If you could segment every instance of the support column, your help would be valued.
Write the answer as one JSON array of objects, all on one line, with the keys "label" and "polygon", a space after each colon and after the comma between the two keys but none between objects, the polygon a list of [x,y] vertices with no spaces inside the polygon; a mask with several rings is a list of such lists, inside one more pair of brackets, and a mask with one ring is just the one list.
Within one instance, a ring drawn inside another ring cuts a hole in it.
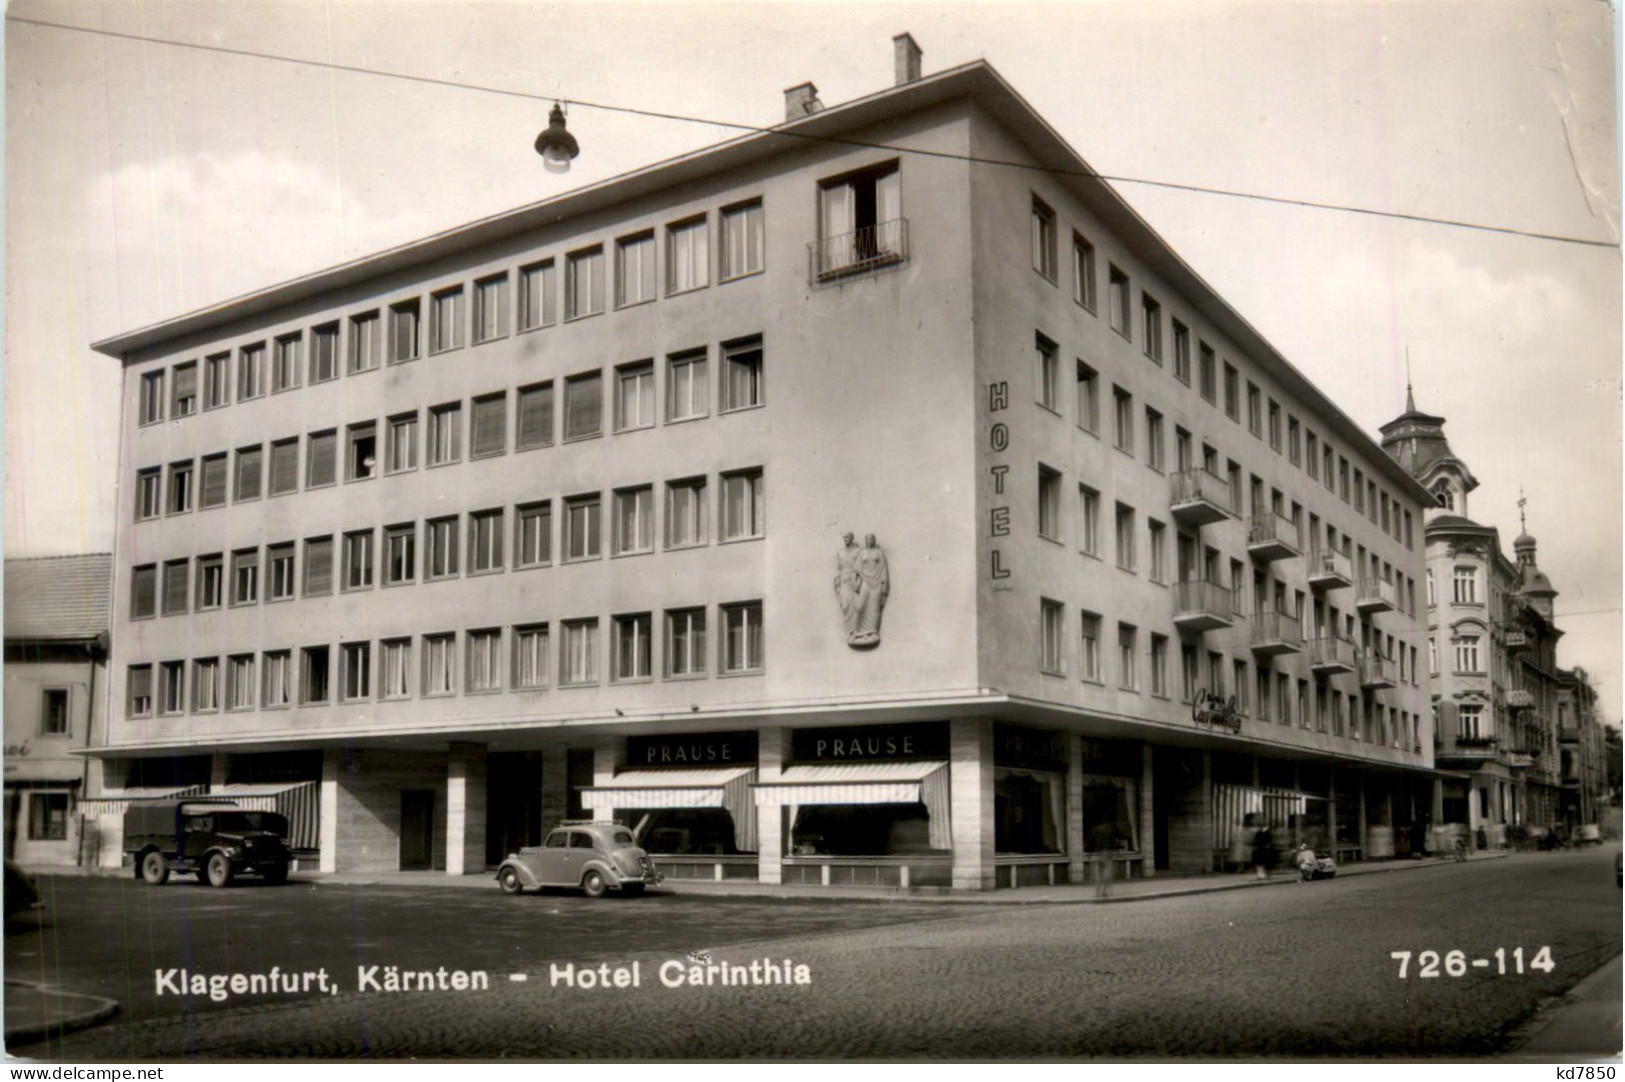
[{"label": "support column", "polygon": [[950,721],[950,774],[953,855],[952,884],[955,889],[989,890],[994,888],[994,782],[992,721],[986,718],[963,718]]},{"label": "support column", "polygon": [[1080,885],[1086,881],[1086,864],[1084,856],[1082,738],[1078,734],[1067,734],[1067,767],[1065,797],[1065,835],[1062,845],[1068,856],[1067,882]]},{"label": "support column", "polygon": [[446,872],[450,877],[484,872],[487,806],[486,783],[487,761],[486,744],[471,742],[452,742],[447,755]]},{"label": "support column", "polygon": [[[775,798],[773,803],[757,806],[758,856],[758,875],[760,883],[781,884],[788,826],[783,807]],[[758,731],[758,781],[766,785],[780,780],[790,743],[790,730],[783,727],[765,727]]]},{"label": "support column", "polygon": [[1148,743],[1142,745],[1142,766],[1139,803],[1138,842],[1142,858],[1142,875],[1147,878],[1155,877],[1158,854],[1156,848],[1154,774],[1154,747]]},{"label": "support column", "polygon": [[228,752],[216,751],[211,754],[210,787],[210,792],[217,792],[227,784],[229,775],[230,757]]},{"label": "support column", "polygon": [[543,836],[567,816],[569,804],[568,799],[568,750],[562,747],[548,748],[542,752],[540,772],[541,815]]},{"label": "support column", "polygon": [[1435,778],[1431,781],[1430,802],[1430,821],[1432,829],[1430,833],[1429,848],[1432,852],[1440,853],[1444,852],[1443,790],[1442,779]]},{"label": "support column", "polygon": [[319,788],[319,856],[318,871],[331,874],[337,870],[338,824],[338,804],[342,748],[328,747],[323,750],[321,781]]},{"label": "support column", "polygon": [[1367,859],[1368,850],[1368,832],[1366,787],[1363,779],[1357,782],[1359,838],[1360,856],[1362,860]]},{"label": "support column", "polygon": [[1339,840],[1338,829],[1338,814],[1336,772],[1336,767],[1328,767],[1327,773],[1328,785],[1327,801],[1328,805],[1328,819],[1327,824],[1330,855],[1336,858]]}]

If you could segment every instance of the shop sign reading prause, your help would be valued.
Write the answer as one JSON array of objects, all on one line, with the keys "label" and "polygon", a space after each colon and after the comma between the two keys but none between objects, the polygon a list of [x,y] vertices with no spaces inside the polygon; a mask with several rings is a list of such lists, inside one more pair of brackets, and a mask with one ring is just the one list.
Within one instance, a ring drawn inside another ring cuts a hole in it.
[{"label": "shop sign reading prause", "polygon": [[795,730],[792,734],[792,755],[796,762],[901,761],[940,759],[948,755],[947,729],[943,723],[917,723],[913,724],[809,729]]},{"label": "shop sign reading prause", "polygon": [[752,765],[757,761],[757,734],[753,732],[725,732],[627,738],[626,763],[628,767]]}]

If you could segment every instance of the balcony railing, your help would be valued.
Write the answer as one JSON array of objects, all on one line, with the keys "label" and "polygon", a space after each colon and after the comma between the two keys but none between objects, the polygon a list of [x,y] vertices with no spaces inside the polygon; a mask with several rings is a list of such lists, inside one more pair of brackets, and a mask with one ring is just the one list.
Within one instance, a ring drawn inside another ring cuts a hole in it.
[{"label": "balcony railing", "polygon": [[1360,612],[1368,614],[1390,611],[1397,607],[1397,592],[1392,582],[1377,577],[1361,578],[1356,595],[1356,607]]},{"label": "balcony railing", "polygon": [[1350,560],[1346,555],[1334,549],[1315,549],[1311,556],[1308,577],[1311,588],[1318,590],[1345,588],[1353,585],[1354,579]]},{"label": "balcony railing", "polygon": [[1523,631],[1515,630],[1513,631],[1507,631],[1504,636],[1504,641],[1505,647],[1509,650],[1519,650],[1525,648],[1528,643],[1526,634]]},{"label": "balcony railing", "polygon": [[824,280],[865,271],[905,261],[908,257],[908,222],[906,218],[897,218],[850,232],[821,239],[809,246],[816,280]]},{"label": "balcony railing", "polygon": [[1197,468],[1174,473],[1170,476],[1171,490],[1171,513],[1176,519],[1188,525],[1200,526],[1224,520],[1232,514],[1230,486],[1226,480],[1204,469]]},{"label": "balcony railing", "polygon": [[1233,591],[1218,584],[1202,580],[1176,582],[1173,587],[1174,612],[1173,617],[1176,626],[1185,631],[1203,631],[1230,627],[1234,621]]},{"label": "balcony railing", "polygon": [[1274,560],[1300,556],[1303,551],[1300,524],[1273,512],[1254,515],[1249,531],[1248,550],[1253,557],[1264,560]]},{"label": "balcony railing", "polygon": [[1511,689],[1506,692],[1506,704],[1513,709],[1527,709],[1534,707],[1534,697],[1531,691],[1523,689]]},{"label": "balcony railing", "polygon": [[1360,659],[1361,686],[1370,689],[1397,687],[1397,673],[1394,661],[1371,652],[1364,652]]},{"label": "balcony railing", "polygon": [[1302,623],[1296,616],[1286,613],[1267,611],[1254,614],[1251,618],[1251,647],[1255,654],[1270,656],[1299,652],[1303,647]]},{"label": "balcony railing", "polygon": [[1455,744],[1458,748],[1469,749],[1490,749],[1495,747],[1500,743],[1495,735],[1478,735],[1458,734],[1455,738]]},{"label": "balcony railing", "polygon": [[1310,665],[1313,672],[1324,675],[1355,672],[1357,665],[1357,652],[1353,643],[1343,638],[1328,636],[1309,640]]}]

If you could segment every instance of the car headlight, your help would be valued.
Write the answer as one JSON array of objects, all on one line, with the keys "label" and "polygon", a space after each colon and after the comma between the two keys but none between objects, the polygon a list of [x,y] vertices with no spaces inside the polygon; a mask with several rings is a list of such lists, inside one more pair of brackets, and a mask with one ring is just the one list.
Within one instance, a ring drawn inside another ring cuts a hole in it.
[{"label": "car headlight", "polygon": [[241,854],[241,848],[235,845],[226,845],[223,850],[226,855],[234,857]]}]

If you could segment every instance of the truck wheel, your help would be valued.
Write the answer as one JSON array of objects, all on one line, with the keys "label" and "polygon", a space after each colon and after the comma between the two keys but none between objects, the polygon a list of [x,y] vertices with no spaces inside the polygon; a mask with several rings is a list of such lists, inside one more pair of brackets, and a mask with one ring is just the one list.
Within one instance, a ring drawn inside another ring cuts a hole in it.
[{"label": "truck wheel", "polygon": [[142,877],[148,884],[156,886],[164,884],[169,876],[169,870],[168,863],[159,851],[149,851],[142,857],[141,868]]},{"label": "truck wheel", "polygon": [[222,853],[217,852],[209,856],[206,867],[207,878],[210,885],[217,888],[227,887],[231,882],[233,873],[229,859]]},{"label": "truck wheel", "polygon": [[583,876],[581,887],[588,898],[600,898],[605,894],[607,887],[606,881],[601,873],[595,870],[590,870]]},{"label": "truck wheel", "polygon": [[289,866],[286,862],[262,869],[262,876],[265,883],[273,885],[277,885],[286,882],[289,872]]},{"label": "truck wheel", "polygon": [[515,869],[511,867],[505,867],[499,872],[498,881],[503,893],[511,895],[520,894],[523,890],[523,884]]}]

